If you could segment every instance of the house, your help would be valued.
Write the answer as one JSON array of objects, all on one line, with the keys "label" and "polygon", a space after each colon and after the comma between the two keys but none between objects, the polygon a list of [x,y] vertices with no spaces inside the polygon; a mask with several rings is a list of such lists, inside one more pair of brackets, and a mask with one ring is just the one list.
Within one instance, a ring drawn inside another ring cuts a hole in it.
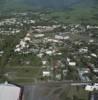
[{"label": "house", "polygon": [[59,43],[60,41],[56,39],[46,38],[44,39],[48,42]]},{"label": "house", "polygon": [[62,40],[64,39],[64,37],[59,35],[55,35],[55,39]]},{"label": "house", "polygon": [[98,29],[98,26],[93,26],[87,25],[87,29]]},{"label": "house", "polygon": [[81,53],[87,53],[88,51],[88,47],[83,47],[85,48],[80,48],[79,51]]},{"label": "house", "polygon": [[27,43],[23,40],[21,40],[20,43],[21,47],[24,48],[25,48],[26,44]]},{"label": "house", "polygon": [[94,39],[90,39],[89,42],[92,43],[94,42]]},{"label": "house", "polygon": [[67,58],[67,62],[70,62],[71,59],[69,58]]},{"label": "house", "polygon": [[63,76],[66,76],[68,71],[69,70],[64,69],[63,72]]},{"label": "house", "polygon": [[91,91],[98,90],[98,83],[94,83],[93,85],[87,85],[85,88],[86,91]]},{"label": "house", "polygon": [[61,74],[57,74],[56,77],[57,80],[61,80]]},{"label": "house", "polygon": [[61,54],[63,53],[60,52],[56,53],[56,55],[63,55]]},{"label": "house", "polygon": [[45,36],[44,34],[37,34],[33,36],[36,38],[41,38]]},{"label": "house", "polygon": [[91,56],[97,58],[97,55],[94,53],[92,53]]},{"label": "house", "polygon": [[71,37],[68,36],[64,36],[64,40],[67,40]]},{"label": "house", "polygon": [[47,62],[48,61],[42,61],[42,63],[44,66]]},{"label": "house", "polygon": [[5,51],[0,51],[0,56],[2,56],[4,52]]},{"label": "house", "polygon": [[27,32],[26,37],[30,37],[31,35],[32,34],[28,33]]},{"label": "house", "polygon": [[0,100],[22,100],[23,92],[23,88],[22,88],[19,86],[12,84],[10,84],[6,82],[2,84],[0,84]]},{"label": "house", "polygon": [[47,49],[46,54],[51,56],[54,52],[50,50],[48,50]]},{"label": "house", "polygon": [[44,53],[41,53],[37,54],[37,57],[42,58],[43,54]]},{"label": "house", "polygon": [[35,24],[37,22],[34,20],[30,20],[30,21],[31,24]]},{"label": "house", "polygon": [[76,66],[76,62],[69,62],[69,66]]},{"label": "house", "polygon": [[43,71],[43,77],[49,77],[50,76],[50,72],[48,71]]},{"label": "house", "polygon": [[30,42],[31,41],[30,37],[26,37],[25,36],[24,41],[29,41]]},{"label": "house", "polygon": [[22,51],[21,50],[21,48],[17,48],[13,51],[18,52]]}]

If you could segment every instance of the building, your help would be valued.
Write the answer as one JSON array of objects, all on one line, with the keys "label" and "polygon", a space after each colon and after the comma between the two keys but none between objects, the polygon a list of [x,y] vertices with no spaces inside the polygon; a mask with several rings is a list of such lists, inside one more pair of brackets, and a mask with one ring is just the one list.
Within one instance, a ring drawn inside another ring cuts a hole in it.
[{"label": "building", "polygon": [[98,83],[94,83],[93,85],[87,85],[85,88],[86,91],[91,91],[91,92],[95,90],[98,90]]},{"label": "building", "polygon": [[48,71],[43,71],[43,77],[49,77],[50,76],[50,72]]}]

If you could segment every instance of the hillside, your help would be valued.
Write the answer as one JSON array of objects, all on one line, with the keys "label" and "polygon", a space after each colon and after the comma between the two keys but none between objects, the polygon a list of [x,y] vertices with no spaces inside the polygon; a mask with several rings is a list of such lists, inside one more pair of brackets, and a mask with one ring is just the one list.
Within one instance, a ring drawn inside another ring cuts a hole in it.
[{"label": "hillside", "polygon": [[60,9],[64,9],[78,6],[81,7],[95,7],[98,2],[97,0],[0,0],[0,7],[4,10],[8,9],[12,9],[21,8],[21,9],[28,8],[47,8]]}]

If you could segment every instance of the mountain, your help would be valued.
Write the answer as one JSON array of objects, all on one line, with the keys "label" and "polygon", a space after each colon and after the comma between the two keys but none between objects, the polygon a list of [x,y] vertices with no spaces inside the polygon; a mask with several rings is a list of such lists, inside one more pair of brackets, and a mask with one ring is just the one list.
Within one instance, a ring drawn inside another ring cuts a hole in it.
[{"label": "mountain", "polygon": [[0,8],[4,9],[8,9],[11,8],[9,9],[20,8],[47,8],[60,9],[64,9],[73,7],[77,6],[84,7],[95,7],[96,5],[97,3],[98,5],[98,0],[0,0]]},{"label": "mountain", "polygon": [[86,4],[86,6],[92,5],[97,1],[95,0],[27,0],[29,1],[25,0],[24,0],[25,2],[30,4],[34,6],[34,5],[39,6],[43,6],[41,7],[45,6],[47,7],[58,8],[69,7],[80,4]]},{"label": "mountain", "polygon": [[0,6],[9,7],[10,9],[11,6],[14,7],[12,6],[16,7],[21,6],[21,7],[25,5],[26,6],[38,7],[42,7],[43,9],[43,7],[54,8],[64,8],[73,6],[79,4],[85,4],[89,5],[90,4],[91,6],[91,2],[93,4],[98,0],[0,0]]}]

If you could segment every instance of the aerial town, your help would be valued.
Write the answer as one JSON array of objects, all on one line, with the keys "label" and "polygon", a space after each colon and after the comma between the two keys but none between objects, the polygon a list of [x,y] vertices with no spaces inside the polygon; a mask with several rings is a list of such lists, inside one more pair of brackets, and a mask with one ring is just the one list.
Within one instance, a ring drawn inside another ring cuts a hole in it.
[{"label": "aerial town", "polygon": [[97,74],[98,70],[97,66],[98,64],[97,59],[98,61],[98,42],[97,37],[98,39],[97,31],[98,33],[98,27],[97,25],[81,24],[67,24],[61,23],[55,20],[56,19],[49,21],[51,19],[46,17],[45,16],[42,12],[39,17],[39,13],[35,12],[32,12],[28,13],[12,13],[11,16],[5,17],[1,17],[0,22],[0,56],[1,62],[0,62],[3,68],[0,73],[3,77],[4,79],[8,79],[10,81],[14,81],[18,83],[25,82],[29,82],[29,83],[33,82],[44,81],[70,81],[91,82],[97,82],[98,75]]},{"label": "aerial town", "polygon": [[98,0],[0,0],[0,100],[98,100]]}]

